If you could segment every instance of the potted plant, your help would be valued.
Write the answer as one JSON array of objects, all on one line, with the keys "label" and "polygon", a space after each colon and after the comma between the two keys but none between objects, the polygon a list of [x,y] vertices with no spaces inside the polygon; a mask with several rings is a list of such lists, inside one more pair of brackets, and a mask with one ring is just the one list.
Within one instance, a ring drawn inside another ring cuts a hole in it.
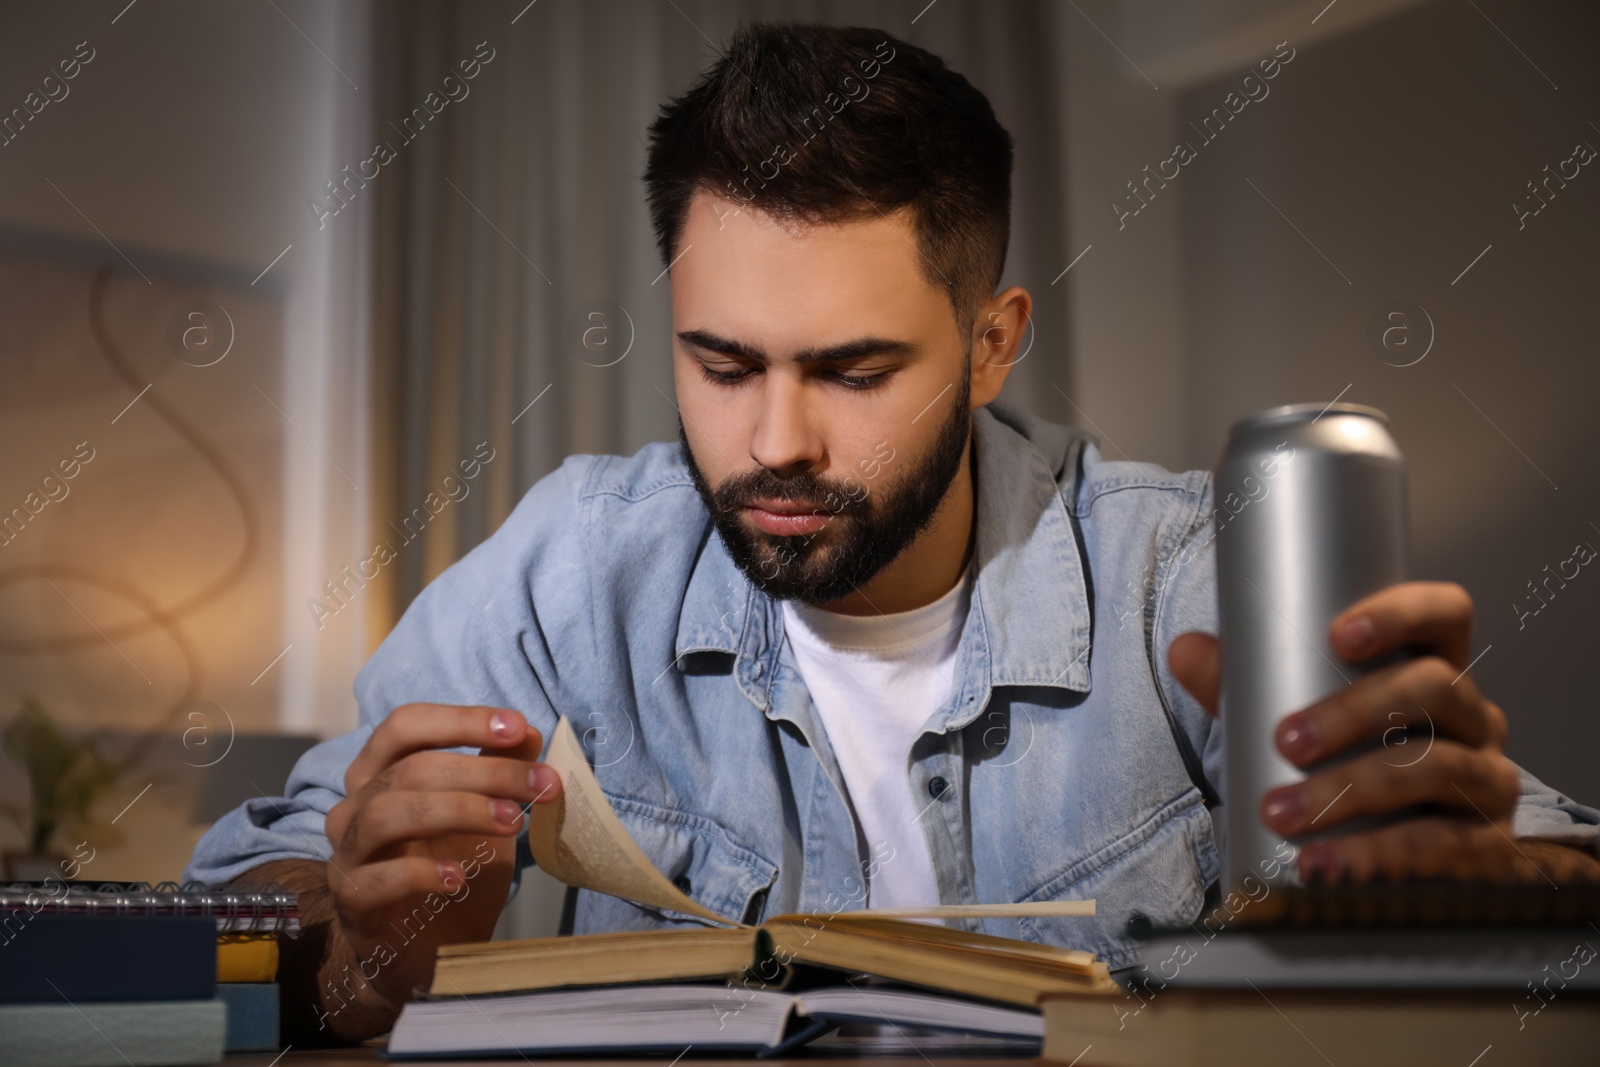
[{"label": "potted plant", "polygon": [[65,857],[57,838],[66,831],[82,831],[92,826],[91,811],[96,802],[122,779],[143,754],[142,744],[120,760],[109,756],[101,750],[101,739],[91,734],[74,737],[63,731],[34,696],[24,695],[21,709],[9,720],[0,736],[0,748],[27,773],[30,804],[25,808],[13,805],[0,806],[23,833],[27,847],[21,852],[8,851],[3,855],[6,880],[43,880],[49,877],[74,877],[77,864]]}]

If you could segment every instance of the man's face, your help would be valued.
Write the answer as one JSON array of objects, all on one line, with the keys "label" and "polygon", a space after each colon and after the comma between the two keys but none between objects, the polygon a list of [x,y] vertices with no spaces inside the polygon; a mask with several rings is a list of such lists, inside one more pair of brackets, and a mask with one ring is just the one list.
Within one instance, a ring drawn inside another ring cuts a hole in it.
[{"label": "man's face", "polygon": [[821,605],[851,593],[894,559],[930,522],[966,457],[971,407],[968,349],[947,295],[924,280],[908,211],[857,221],[804,226],[777,222],[755,210],[701,191],[694,198],[672,271],[675,379],[686,459],[731,556],[757,585],[772,595]]}]

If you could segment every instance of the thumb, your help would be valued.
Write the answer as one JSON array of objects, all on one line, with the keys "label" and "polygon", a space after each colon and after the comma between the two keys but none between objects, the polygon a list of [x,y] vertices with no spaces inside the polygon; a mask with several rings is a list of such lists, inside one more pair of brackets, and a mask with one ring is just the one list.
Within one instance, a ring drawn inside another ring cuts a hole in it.
[{"label": "thumb", "polygon": [[1218,640],[1210,635],[1198,632],[1190,632],[1178,635],[1167,649],[1168,665],[1173,675],[1213,718],[1218,714],[1218,698],[1220,682],[1220,658]]}]

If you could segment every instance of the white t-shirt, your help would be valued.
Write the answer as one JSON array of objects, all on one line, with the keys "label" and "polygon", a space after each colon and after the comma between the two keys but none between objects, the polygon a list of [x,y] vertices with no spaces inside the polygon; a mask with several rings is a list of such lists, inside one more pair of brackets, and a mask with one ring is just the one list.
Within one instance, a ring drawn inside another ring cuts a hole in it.
[{"label": "white t-shirt", "polygon": [[971,567],[960,581],[941,598],[921,608],[890,615],[846,616],[786,600],[783,604],[785,633],[836,757],[867,849],[869,906],[917,906],[941,903],[920,817],[936,800],[923,792],[914,792],[909,777],[911,747],[931,715],[949,698],[953,687],[956,652],[970,601]]}]

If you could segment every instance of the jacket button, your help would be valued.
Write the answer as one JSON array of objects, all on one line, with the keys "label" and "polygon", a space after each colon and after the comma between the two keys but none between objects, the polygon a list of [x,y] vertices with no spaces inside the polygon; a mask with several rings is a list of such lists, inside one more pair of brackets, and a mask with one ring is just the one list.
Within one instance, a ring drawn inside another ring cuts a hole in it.
[{"label": "jacket button", "polygon": [[946,779],[941,776],[934,776],[928,783],[928,791],[931,797],[937,800],[945,796],[949,788],[949,784]]},{"label": "jacket button", "polygon": [[674,886],[681,892],[686,895],[691,894],[691,881],[687,875],[679,875],[673,881]]}]

